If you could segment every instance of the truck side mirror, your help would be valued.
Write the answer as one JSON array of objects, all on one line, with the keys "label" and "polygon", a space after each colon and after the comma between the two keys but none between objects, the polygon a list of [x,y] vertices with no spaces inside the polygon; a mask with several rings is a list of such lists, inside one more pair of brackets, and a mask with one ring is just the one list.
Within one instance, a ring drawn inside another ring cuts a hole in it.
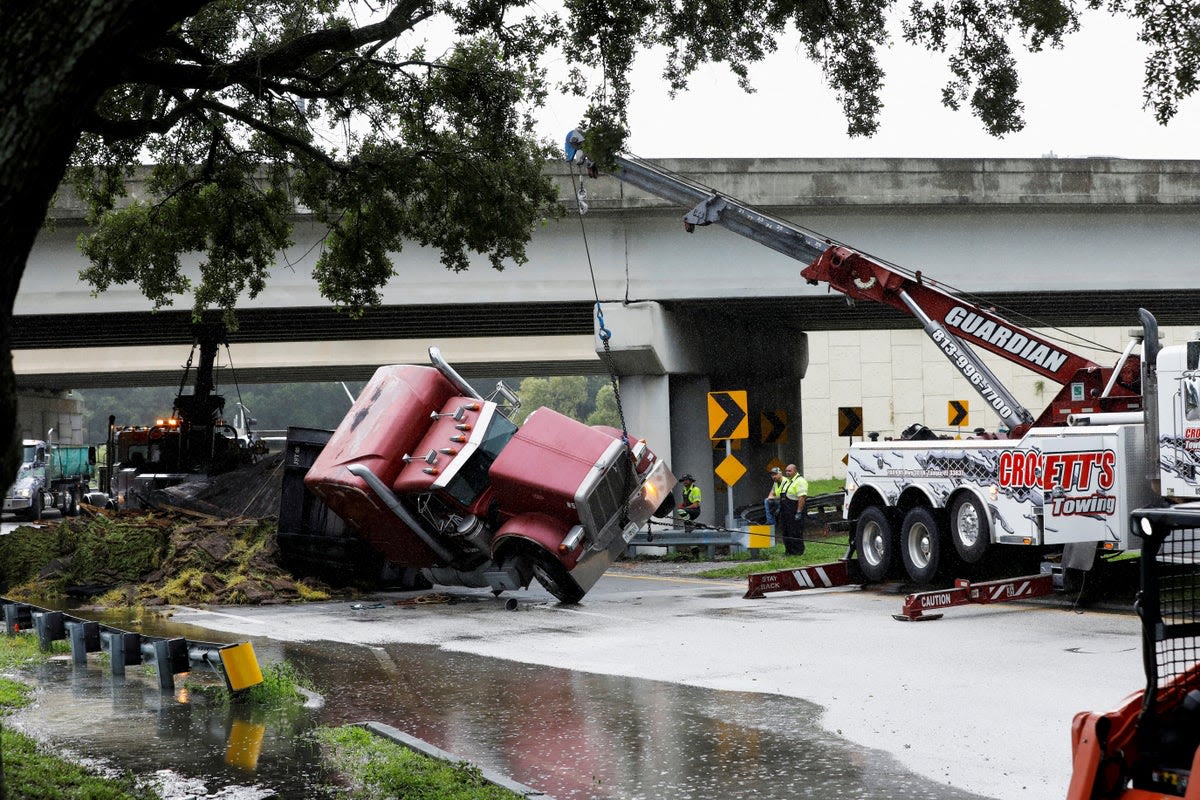
[{"label": "truck side mirror", "polygon": [[89,446],[88,451],[88,463],[94,466],[97,462],[97,450],[95,446]]}]

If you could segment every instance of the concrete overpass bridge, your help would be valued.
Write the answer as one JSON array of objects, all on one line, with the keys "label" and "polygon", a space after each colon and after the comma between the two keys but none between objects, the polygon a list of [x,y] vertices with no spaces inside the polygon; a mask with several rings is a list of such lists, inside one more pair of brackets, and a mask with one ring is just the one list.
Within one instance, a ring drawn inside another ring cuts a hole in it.
[{"label": "concrete overpass bridge", "polygon": [[[909,319],[881,306],[846,307],[842,299],[799,279],[801,264],[715,226],[687,236],[679,221],[684,210],[610,178],[586,181],[589,214],[550,222],[534,233],[527,264],[497,273],[481,262],[462,275],[445,271],[435,254],[413,245],[394,255],[397,275],[383,292],[383,305],[356,321],[334,314],[310,277],[323,231],[302,218],[265,294],[239,308],[241,327],[231,342],[239,383],[363,379],[382,363],[424,362],[427,345],[436,343],[466,377],[604,373],[609,367],[596,353],[594,306],[600,296],[631,430],[669,454],[674,467],[695,473],[711,498],[714,455],[707,435],[706,392],[736,389],[749,391],[752,434],[736,455],[752,472],[737,488],[739,506],[766,491],[762,471],[772,460],[800,463],[810,478],[838,474],[846,442],[835,435],[837,408],[862,407],[867,428],[888,433],[945,414],[945,398],[974,398]],[[1200,251],[1200,162],[1103,159],[690,159],[659,162],[675,172],[835,239],[1045,324],[1068,327],[1105,347],[1119,348],[1139,305],[1153,310],[1165,327],[1200,323],[1197,256]],[[53,228],[44,232],[32,255],[17,300],[15,363],[20,387],[32,393],[101,386],[175,384],[192,337],[186,310],[151,313],[141,295],[119,286],[96,298],[76,278],[84,263],[74,246],[82,225],[80,208],[64,193]],[[995,371],[1031,407],[1040,407],[1041,386],[999,361]],[[550,164],[563,196],[572,207],[576,178],[565,164]]]}]

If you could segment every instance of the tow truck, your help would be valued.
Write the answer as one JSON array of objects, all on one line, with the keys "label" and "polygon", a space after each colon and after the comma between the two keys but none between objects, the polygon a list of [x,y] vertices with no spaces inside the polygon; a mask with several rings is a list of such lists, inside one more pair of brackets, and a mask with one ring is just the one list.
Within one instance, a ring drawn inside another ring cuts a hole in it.
[{"label": "tow truck", "polygon": [[[941,439],[926,426],[915,422],[896,440],[855,443],[849,451],[843,516],[854,524],[847,561],[857,555],[850,570],[830,569],[793,580],[778,575],[747,594],[828,584],[830,574],[846,575],[843,581],[882,581],[902,569],[917,584],[930,584],[957,557],[957,565],[976,565],[1014,547],[1059,558],[1053,580],[1061,587],[1069,573],[1090,571],[1098,554],[1115,555],[1137,548],[1123,522],[1133,510],[1162,500],[1200,497],[1196,468],[1200,458],[1200,378],[1195,361],[1200,341],[1164,349],[1157,364],[1158,327],[1148,311],[1114,366],[1102,366],[951,291],[925,276],[879,260],[637,157],[617,155],[605,160],[613,177],[670,201],[693,206],[682,218],[685,232],[714,223],[808,265],[800,273],[811,284],[825,284],[849,298],[887,304],[919,320],[926,334],[1008,428],[1007,438]],[[1064,385],[1044,411],[1036,416],[1021,405],[975,352],[976,346]],[[581,150],[584,134],[573,130],[566,138],[566,159],[598,178],[597,162]],[[1145,387],[1147,371],[1165,387],[1160,397],[1152,379]],[[1015,592],[1009,584],[996,595]]]},{"label": "tow truck", "polygon": [[[228,347],[226,328],[218,323],[196,325],[193,344],[170,415],[146,425],[116,425],[116,418],[110,415],[101,492],[89,496],[89,503],[124,509],[136,509],[148,507],[152,491],[220,474],[255,463],[266,451],[265,443],[251,428],[253,421],[240,401],[231,420],[225,417],[225,396],[216,393],[215,363],[221,345]],[[195,379],[191,394],[184,391],[198,352],[199,358],[195,365]]]}]

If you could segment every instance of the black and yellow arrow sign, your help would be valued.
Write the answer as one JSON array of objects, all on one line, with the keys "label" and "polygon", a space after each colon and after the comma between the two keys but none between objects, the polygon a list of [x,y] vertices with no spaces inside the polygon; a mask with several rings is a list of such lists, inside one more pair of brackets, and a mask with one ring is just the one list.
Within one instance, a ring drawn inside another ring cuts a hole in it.
[{"label": "black and yellow arrow sign", "polygon": [[968,400],[952,400],[948,402],[948,425],[953,426],[964,426],[969,424]]},{"label": "black and yellow arrow sign", "polygon": [[839,407],[838,414],[838,426],[839,436],[843,436],[850,437],[863,435],[862,411],[862,407]]},{"label": "black and yellow arrow sign", "polygon": [[749,435],[747,391],[730,391],[726,392],[708,392],[708,417],[710,436],[711,440],[744,439]]},{"label": "black and yellow arrow sign", "polygon": [[784,444],[788,442],[787,427],[787,411],[782,409],[762,411],[760,416],[761,442],[765,444]]}]

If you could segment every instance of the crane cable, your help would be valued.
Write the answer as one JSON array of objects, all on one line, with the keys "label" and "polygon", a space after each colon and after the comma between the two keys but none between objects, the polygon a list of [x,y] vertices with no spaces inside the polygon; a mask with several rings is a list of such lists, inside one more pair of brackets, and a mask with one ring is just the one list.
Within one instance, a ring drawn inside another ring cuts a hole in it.
[{"label": "crane cable", "polygon": [[620,393],[618,376],[612,356],[610,342],[612,334],[606,325],[598,289],[593,262],[591,256],[583,217],[587,210],[586,191],[575,163],[571,161],[570,175],[577,199],[576,208],[595,301],[594,307],[597,326],[597,335],[603,346],[602,359],[608,369],[616,406],[621,425],[622,440],[628,449],[629,436]]},{"label": "crane cable", "polygon": [[[621,429],[621,440],[628,458],[628,468],[621,470],[623,486],[621,494],[628,499],[634,490],[637,479],[635,473],[637,466],[634,458],[620,394],[619,382],[610,344],[612,333],[606,326],[593,264],[587,239],[586,228],[583,218],[587,208],[586,199],[586,190],[583,185],[582,176],[577,172],[575,164],[572,160],[570,173],[577,200],[576,206],[595,302],[596,328],[603,347],[602,359],[608,369]],[[619,527],[623,530],[629,525],[629,502],[621,504]]]}]

